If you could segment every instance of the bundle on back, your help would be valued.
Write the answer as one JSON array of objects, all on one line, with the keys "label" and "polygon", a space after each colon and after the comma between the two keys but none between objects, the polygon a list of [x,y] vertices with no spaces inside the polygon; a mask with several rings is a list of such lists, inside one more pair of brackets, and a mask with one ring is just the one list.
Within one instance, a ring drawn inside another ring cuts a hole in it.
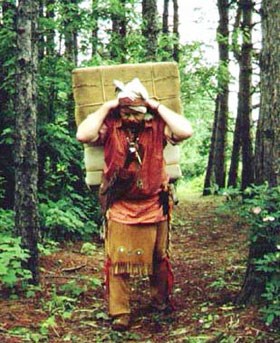
[{"label": "bundle on back", "polygon": [[[157,62],[153,63],[133,64],[79,68],[75,69],[72,74],[73,80],[73,89],[75,104],[75,118],[77,126],[90,114],[96,111],[103,103],[116,97],[115,90],[114,80],[120,80],[125,83],[135,78],[139,78],[147,90],[150,97],[156,99],[160,102],[176,112],[181,114],[180,89],[180,82],[179,78],[178,67],[175,62]],[[86,173],[86,183],[91,186],[100,184],[104,162],[103,153],[103,147],[94,147],[85,143],[84,148],[84,158]],[[171,179],[178,179],[181,175],[181,171],[179,165],[179,147],[168,144],[165,149],[164,154],[167,171]]]}]

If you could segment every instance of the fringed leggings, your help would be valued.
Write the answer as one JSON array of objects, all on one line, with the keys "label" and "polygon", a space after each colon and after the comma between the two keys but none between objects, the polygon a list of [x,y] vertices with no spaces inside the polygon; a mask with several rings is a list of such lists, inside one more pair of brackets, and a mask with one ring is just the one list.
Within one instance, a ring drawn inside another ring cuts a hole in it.
[{"label": "fringed leggings", "polygon": [[[168,222],[161,222],[160,225],[156,224],[157,228],[155,244],[153,252],[153,274],[149,275],[151,299],[153,305],[158,308],[163,308],[168,305],[174,279],[169,260],[168,255],[169,238],[168,231]],[[130,305],[130,287],[129,280],[130,274],[126,273],[116,274],[109,258],[106,264],[106,281],[108,296],[109,314],[112,316],[116,316],[122,314],[128,314],[131,312]]]}]

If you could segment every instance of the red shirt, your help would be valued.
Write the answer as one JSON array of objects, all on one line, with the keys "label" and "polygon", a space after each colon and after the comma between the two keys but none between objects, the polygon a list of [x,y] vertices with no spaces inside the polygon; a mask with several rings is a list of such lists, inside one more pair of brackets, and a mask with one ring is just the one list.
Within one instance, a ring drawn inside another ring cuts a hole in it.
[{"label": "red shirt", "polygon": [[[136,177],[137,181],[126,194],[123,199],[114,202],[108,211],[107,215],[109,219],[128,224],[151,223],[167,219],[162,213],[162,208],[159,199],[159,194],[162,185],[167,183],[168,177],[165,171],[165,162],[163,156],[163,150],[166,144],[166,138],[164,133],[165,123],[159,115],[155,115],[151,120],[145,121],[143,130],[138,134],[138,143],[141,148],[142,161],[141,165],[135,160],[127,166],[128,170],[136,173]],[[104,159],[105,161],[104,174],[108,181],[117,169],[124,166],[127,157],[128,141],[128,134],[121,120],[116,113],[112,113],[106,119],[100,131],[100,136],[98,140],[98,144],[104,144]]]}]

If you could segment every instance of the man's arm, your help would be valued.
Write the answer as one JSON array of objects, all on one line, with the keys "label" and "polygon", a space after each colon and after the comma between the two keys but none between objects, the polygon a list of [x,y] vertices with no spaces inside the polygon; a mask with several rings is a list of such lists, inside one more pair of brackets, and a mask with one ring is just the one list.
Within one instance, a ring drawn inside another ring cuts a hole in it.
[{"label": "man's arm", "polygon": [[77,140],[83,143],[88,143],[96,141],[98,139],[99,131],[106,117],[109,113],[112,110],[116,108],[119,104],[118,100],[116,99],[104,103],[97,111],[89,115],[88,116],[78,127],[78,129],[76,135]]},{"label": "man's arm", "polygon": [[177,141],[180,141],[188,138],[192,136],[193,132],[192,127],[190,123],[184,116],[177,113],[173,111],[164,105],[152,99],[148,99],[146,102],[147,106],[152,110],[157,112],[160,115],[167,125],[167,127],[171,130],[172,134],[172,138]]}]

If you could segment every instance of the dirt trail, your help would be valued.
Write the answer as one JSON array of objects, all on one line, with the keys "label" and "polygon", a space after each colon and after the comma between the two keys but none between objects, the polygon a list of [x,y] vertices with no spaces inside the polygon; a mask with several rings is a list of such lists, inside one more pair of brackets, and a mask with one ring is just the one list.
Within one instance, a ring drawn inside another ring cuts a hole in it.
[{"label": "dirt trail", "polygon": [[239,219],[229,212],[217,210],[217,199],[197,196],[181,201],[174,211],[172,235],[172,262],[175,278],[173,300],[176,310],[171,314],[150,313],[149,308],[148,280],[132,279],[133,288],[132,299],[133,322],[130,331],[122,334],[111,330],[110,321],[106,314],[103,285],[103,243],[96,242],[92,255],[81,254],[81,243],[70,245],[59,251],[41,259],[42,290],[33,297],[0,301],[0,342],[7,343],[30,342],[48,342],[52,343],[63,342],[143,342],[147,343],[166,342],[189,342],[194,343],[209,342],[280,342],[280,338],[262,323],[257,309],[252,307],[247,309],[234,307],[232,302],[239,290],[245,269],[247,249],[246,244],[246,229],[239,224]]}]

